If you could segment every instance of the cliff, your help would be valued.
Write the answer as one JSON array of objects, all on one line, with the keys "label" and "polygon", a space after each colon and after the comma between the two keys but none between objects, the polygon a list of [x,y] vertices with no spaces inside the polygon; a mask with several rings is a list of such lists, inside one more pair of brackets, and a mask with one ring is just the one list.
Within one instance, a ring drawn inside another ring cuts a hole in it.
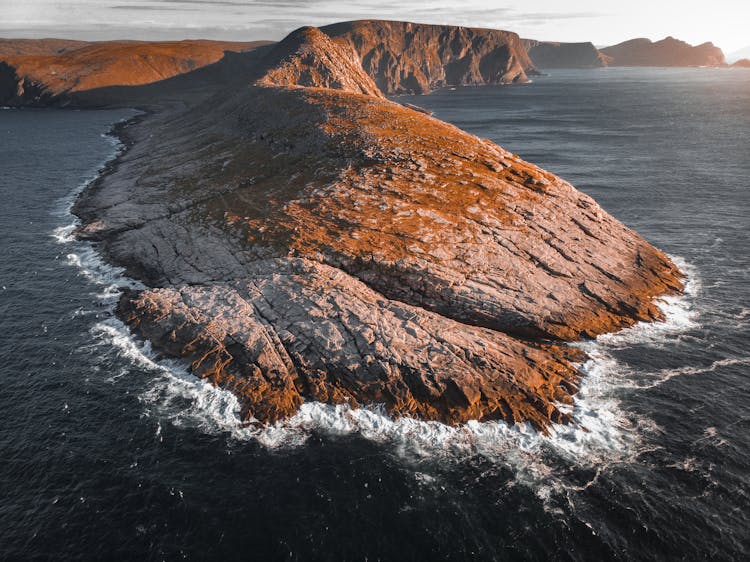
[{"label": "cliff", "polygon": [[528,76],[536,71],[518,35],[507,31],[374,20],[365,20],[340,23],[320,28],[330,37],[346,41],[356,50],[366,73],[372,77],[380,90],[387,94],[424,93],[443,87],[528,82]]},{"label": "cliff", "polygon": [[523,43],[534,65],[540,69],[569,68],[596,68],[608,66],[610,58],[595,48],[591,42],[573,43],[550,42],[524,39]]},{"label": "cliff", "polygon": [[[79,48],[63,48],[62,52],[5,56],[0,61],[0,105],[36,105],[65,104],[73,94],[114,86],[134,86],[158,82],[205,66],[220,60],[227,51],[243,51],[262,45],[267,42],[241,43],[196,40],[172,42],[131,42],[123,41],[86,44]],[[17,50],[43,49],[44,44],[28,45],[19,44]]]},{"label": "cliff", "polygon": [[635,39],[601,49],[602,53],[613,58],[609,65],[616,66],[661,66],[665,67],[674,66],[678,67],[701,66],[721,66],[726,63],[723,52],[710,42],[695,46],[668,36],[661,41],[653,42],[648,39]]},{"label": "cliff", "polygon": [[750,68],[750,59],[740,59],[732,64],[731,66],[737,68]]},{"label": "cliff", "polygon": [[652,297],[681,290],[680,274],[669,259],[566,182],[495,145],[427,115],[363,91],[371,88],[347,51],[331,50],[330,39],[308,27],[296,32],[257,63],[254,82],[187,109],[152,116],[120,130],[130,147],[108,174],[86,192],[75,208],[83,223],[78,236],[98,241],[106,256],[153,288],[124,294],[118,310],[130,327],[164,353],[190,361],[194,373],[238,394],[247,420],[271,421],[292,415],[304,399],[358,405],[383,404],[393,414],[454,423],[479,418],[529,422],[540,428],[568,418],[559,404],[569,403],[580,378],[575,366],[582,354],[559,344],[661,317]]}]

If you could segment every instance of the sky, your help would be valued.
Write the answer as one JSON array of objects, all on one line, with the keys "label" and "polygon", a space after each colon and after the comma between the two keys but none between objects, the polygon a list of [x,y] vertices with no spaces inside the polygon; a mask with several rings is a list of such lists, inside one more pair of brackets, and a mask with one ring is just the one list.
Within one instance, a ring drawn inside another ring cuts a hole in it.
[{"label": "sky", "polygon": [[591,41],[598,46],[610,45],[635,37],[646,37],[656,41],[670,35],[694,44],[712,41],[728,53],[750,46],[750,0],[622,0],[615,2],[604,0],[428,0],[360,0],[356,1],[322,0],[0,0],[0,37],[58,37],[91,40],[120,39],[166,39],[199,38],[238,40],[279,39],[302,25],[320,25],[346,20],[375,18],[505,29],[514,31],[526,38],[560,41]]}]

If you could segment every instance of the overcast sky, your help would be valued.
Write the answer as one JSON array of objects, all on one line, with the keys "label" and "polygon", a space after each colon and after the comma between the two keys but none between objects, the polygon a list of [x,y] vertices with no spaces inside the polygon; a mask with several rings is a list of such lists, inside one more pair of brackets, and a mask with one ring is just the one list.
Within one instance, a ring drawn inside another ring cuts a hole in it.
[{"label": "overcast sky", "polygon": [[671,35],[695,44],[711,40],[728,53],[750,45],[750,0],[622,0],[615,2],[604,0],[447,0],[419,1],[397,0],[360,0],[355,2],[334,0],[109,0],[0,0],[0,37],[59,37],[89,39],[133,38],[138,39],[215,38],[239,40],[279,39],[301,25],[317,25],[353,19],[375,18],[496,28],[517,31],[522,37],[564,41],[591,41],[598,45],[609,45],[635,37],[646,37],[656,40]]}]

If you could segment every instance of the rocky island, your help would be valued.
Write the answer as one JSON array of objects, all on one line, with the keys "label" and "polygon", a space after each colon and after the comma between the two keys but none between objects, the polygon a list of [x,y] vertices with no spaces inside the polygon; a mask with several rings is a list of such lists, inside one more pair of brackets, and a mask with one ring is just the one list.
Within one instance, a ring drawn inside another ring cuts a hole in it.
[{"label": "rocky island", "polygon": [[[189,361],[193,372],[238,395],[245,419],[267,423],[293,415],[305,399],[357,407],[381,403],[393,414],[451,423],[494,419],[531,423],[540,430],[569,418],[565,408],[578,388],[581,352],[565,343],[663,317],[653,298],[682,290],[681,273],[667,257],[565,181],[492,143],[388,98],[385,94],[409,91],[421,92],[447,85],[522,82],[535,68],[517,34],[394,22],[352,22],[321,29],[301,28],[279,43],[232,55],[153,85],[128,86],[106,103],[118,105],[130,96],[150,112],[116,130],[128,148],[78,200],[74,210],[81,220],[78,236],[96,242],[106,257],[150,288],[123,294],[117,312],[132,329],[162,353]],[[105,103],[107,97],[69,98],[74,103]],[[174,98],[192,85],[201,91],[201,96]]]}]

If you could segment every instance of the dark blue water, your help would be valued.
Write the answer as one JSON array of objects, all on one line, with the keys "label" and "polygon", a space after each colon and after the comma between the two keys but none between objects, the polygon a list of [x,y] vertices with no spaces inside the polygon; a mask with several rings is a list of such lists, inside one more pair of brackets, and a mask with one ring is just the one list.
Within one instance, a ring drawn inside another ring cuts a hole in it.
[{"label": "dark blue water", "polygon": [[281,560],[664,560],[742,560],[750,556],[750,243],[750,71],[617,69],[605,71],[558,72],[524,87],[461,89],[414,98],[414,102],[478,135],[489,138],[568,179],[677,260],[690,275],[687,296],[664,302],[668,323],[635,328],[585,345],[592,358],[574,413],[577,423],[546,437],[500,424],[471,424],[461,429],[387,418],[377,413],[305,405],[300,415],[283,426],[254,431],[237,425],[233,398],[185,375],[180,365],[155,363],[110,314],[118,286],[129,282],[97,260],[94,249],[68,239],[70,198],[113,152],[113,141],[101,135],[125,112],[0,111],[0,384],[0,559]]}]

